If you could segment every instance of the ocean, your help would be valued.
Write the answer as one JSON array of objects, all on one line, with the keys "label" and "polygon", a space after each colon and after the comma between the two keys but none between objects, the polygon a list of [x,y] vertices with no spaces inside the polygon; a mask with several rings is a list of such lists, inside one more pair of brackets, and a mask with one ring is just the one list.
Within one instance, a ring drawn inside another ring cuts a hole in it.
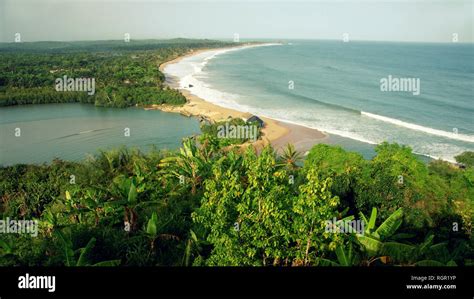
[{"label": "ocean", "polygon": [[[317,129],[329,134],[328,143],[339,144],[349,150],[359,151],[365,156],[371,156],[375,145],[384,141],[408,145],[419,155],[453,161],[455,156],[465,151],[474,151],[474,44],[463,44],[376,42],[353,41],[345,43],[341,41],[314,41],[292,40],[285,43],[239,49],[209,51],[182,59],[179,63],[167,65],[166,72],[179,78],[181,86],[204,99],[219,105]],[[383,87],[390,79],[389,88]],[[393,80],[398,80],[399,85],[393,85]]]}]

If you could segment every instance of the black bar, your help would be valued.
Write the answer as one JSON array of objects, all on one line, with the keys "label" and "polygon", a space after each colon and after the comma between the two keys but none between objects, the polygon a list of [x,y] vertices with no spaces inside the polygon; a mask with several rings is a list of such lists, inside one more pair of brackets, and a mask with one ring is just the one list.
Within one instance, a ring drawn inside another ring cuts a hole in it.
[{"label": "black bar", "polygon": [[[104,268],[87,267],[81,268],[19,268],[0,268],[0,298],[41,296],[66,297],[78,296],[121,297],[125,296],[133,298],[148,295],[164,297],[184,296],[189,297],[215,297],[246,296],[269,297],[282,296],[291,298],[305,296],[352,297],[356,296],[371,297],[388,297],[399,296],[416,298],[423,296],[446,298],[466,297],[472,299],[473,293],[473,267],[453,267],[433,268],[395,267],[359,268],[315,267],[272,268],[209,267],[205,268],[197,267],[186,268],[182,267]],[[18,289],[19,277],[27,273],[31,276],[55,275],[55,292],[50,292],[46,289]],[[455,285],[456,289],[435,290],[435,289],[408,290],[406,285],[419,284],[423,285],[428,284]],[[423,282],[412,280],[413,276],[432,278]]]}]

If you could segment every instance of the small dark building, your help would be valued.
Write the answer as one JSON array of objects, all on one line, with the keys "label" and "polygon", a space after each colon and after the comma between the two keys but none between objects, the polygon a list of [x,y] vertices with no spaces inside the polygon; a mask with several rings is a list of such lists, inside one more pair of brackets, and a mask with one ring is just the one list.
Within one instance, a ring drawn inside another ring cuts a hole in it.
[{"label": "small dark building", "polygon": [[256,122],[259,127],[259,128],[263,128],[265,123],[264,122],[264,121],[257,116],[254,115],[250,117],[245,121],[248,122]]}]

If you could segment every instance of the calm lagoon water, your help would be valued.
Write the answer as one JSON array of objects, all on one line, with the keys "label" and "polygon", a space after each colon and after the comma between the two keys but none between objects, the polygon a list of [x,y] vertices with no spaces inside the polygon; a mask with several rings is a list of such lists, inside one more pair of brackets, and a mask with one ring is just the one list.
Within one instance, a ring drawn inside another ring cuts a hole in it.
[{"label": "calm lagoon water", "polygon": [[[136,147],[144,151],[151,149],[153,145],[160,149],[174,149],[180,147],[182,138],[200,133],[198,120],[185,117],[178,114],[166,113],[159,111],[146,111],[140,108],[129,108],[125,109],[96,107],[88,104],[44,104],[7,107],[0,108],[0,165],[10,165],[20,163],[36,163],[49,162],[56,157],[66,160],[82,160],[89,154],[97,154],[100,149],[108,149],[123,146]],[[125,128],[130,128],[130,137],[125,137]],[[21,136],[16,138],[15,133],[16,128],[20,129]]]}]

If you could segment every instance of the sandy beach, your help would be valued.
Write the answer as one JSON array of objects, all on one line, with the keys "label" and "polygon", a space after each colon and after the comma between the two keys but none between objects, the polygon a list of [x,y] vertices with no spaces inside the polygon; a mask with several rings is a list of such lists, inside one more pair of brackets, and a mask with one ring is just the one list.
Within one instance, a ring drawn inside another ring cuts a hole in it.
[{"label": "sandy beach", "polygon": [[[177,63],[183,58],[202,53],[206,51],[217,50],[215,49],[202,49],[196,50],[160,65],[159,69],[166,77],[166,83],[172,88],[179,89],[186,98],[188,102],[182,106],[158,105],[150,105],[144,109],[155,109],[167,112],[179,113],[186,116],[202,117],[212,121],[222,121],[230,118],[243,118],[249,115],[249,113],[223,107],[216,105],[196,96],[186,89],[180,89],[178,78],[174,78],[165,72],[166,65]],[[270,143],[279,153],[288,143],[292,143],[298,151],[305,152],[310,149],[313,145],[321,142],[327,136],[318,130],[280,121],[265,117],[259,116],[265,123],[264,128],[262,128],[262,138],[252,143],[258,150]],[[247,47],[245,45],[237,47]]]}]

